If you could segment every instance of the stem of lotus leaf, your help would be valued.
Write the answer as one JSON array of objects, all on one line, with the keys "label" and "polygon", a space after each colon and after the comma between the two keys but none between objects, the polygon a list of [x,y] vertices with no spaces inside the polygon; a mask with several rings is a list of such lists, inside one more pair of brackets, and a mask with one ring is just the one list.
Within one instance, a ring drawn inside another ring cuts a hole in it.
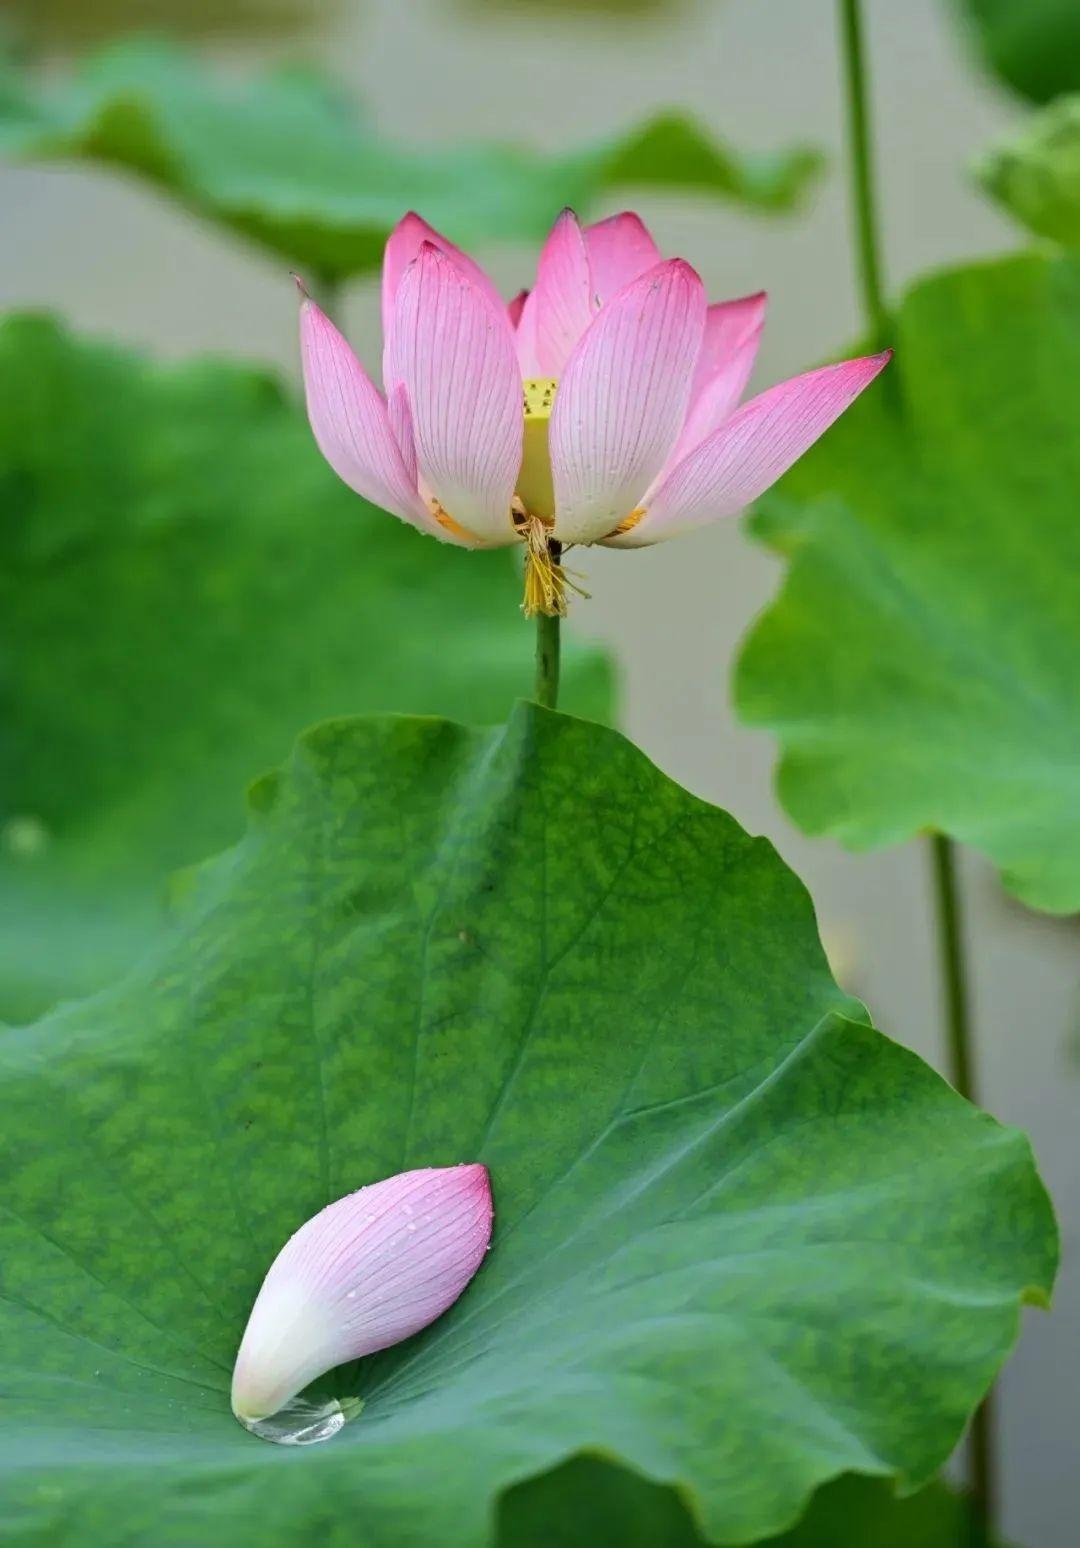
[{"label": "stem of lotus leaf", "polygon": [[[868,79],[864,51],[860,0],[838,0],[847,115],[856,262],[865,313],[872,336],[872,347],[878,351],[888,343],[889,313],[883,290],[880,238],[876,203]],[[942,834],[929,837],[935,884],[937,941],[944,1000],[950,1078],[958,1091],[972,1101],[975,1095],[975,1049],[967,986],[968,978],[960,899],[953,843]],[[997,1488],[992,1397],[988,1395],[974,1416],[970,1430],[969,1476],[975,1531],[994,1541],[997,1536]],[[896,372],[890,372],[886,390],[896,411],[903,412]]]},{"label": "stem of lotus leaf", "polygon": [[867,71],[865,66],[860,0],[840,0],[840,22],[842,34],[850,161],[851,189],[855,228],[857,266],[865,313],[873,333],[872,347],[876,352],[884,349],[888,343],[889,316],[883,293],[879,232],[875,193]]},{"label": "stem of lotus leaf", "polygon": [[[974,1048],[964,938],[963,914],[957,873],[955,845],[946,835],[936,833],[929,836],[934,879],[942,989],[946,1023],[949,1077],[956,1090],[971,1102],[977,1099]],[[969,1440],[970,1489],[979,1529],[986,1533],[986,1541],[996,1541],[997,1497],[995,1453],[995,1413],[990,1393],[972,1418]]]},{"label": "stem of lotus leaf", "polygon": [[953,1085],[967,1100],[976,1101],[970,1011],[963,937],[963,921],[956,869],[955,846],[945,835],[935,833],[930,836],[940,937],[942,982],[948,1039],[949,1074]]}]

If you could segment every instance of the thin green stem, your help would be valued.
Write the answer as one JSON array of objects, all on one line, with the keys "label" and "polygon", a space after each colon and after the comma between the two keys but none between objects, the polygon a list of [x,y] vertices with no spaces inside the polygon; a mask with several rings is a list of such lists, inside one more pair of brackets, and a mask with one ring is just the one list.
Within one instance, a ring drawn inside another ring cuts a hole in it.
[{"label": "thin green stem", "polygon": [[[929,837],[934,880],[943,1000],[947,1037],[949,1078],[958,1092],[969,1100],[977,1100],[974,1042],[967,975],[963,911],[958,880],[955,845],[946,835],[935,833]],[[969,1436],[970,1493],[975,1517],[975,1541],[996,1540],[997,1494],[995,1455],[995,1411],[991,1392],[974,1415]]]},{"label": "thin green stem", "polygon": [[560,658],[560,632],[561,618],[538,613],[537,617],[535,699],[538,704],[553,709],[557,707],[559,684]]},{"label": "thin green stem", "polygon": [[997,1529],[998,1509],[996,1471],[996,1405],[992,1388],[973,1416],[968,1439],[969,1448],[970,1492],[973,1515],[968,1539],[980,1548],[998,1541]]},{"label": "thin green stem", "polygon": [[973,1102],[976,1098],[969,994],[967,984],[962,910],[957,877],[954,844],[946,836],[936,833],[930,836],[939,932],[943,999],[946,1021],[949,1073],[952,1083],[961,1094]]},{"label": "thin green stem", "polygon": [[[534,698],[538,704],[553,709],[557,707],[558,699],[560,670],[561,620],[560,616],[551,616],[541,612],[536,615],[537,626],[535,664],[536,668]],[[558,564],[561,553],[561,545],[552,540],[549,545],[553,561]]]},{"label": "thin green stem", "polygon": [[873,347],[877,350],[884,348],[888,336],[889,316],[884,297],[877,206],[874,181],[873,152],[868,101],[868,80],[864,54],[860,0],[840,0],[840,23],[842,36],[848,134],[850,147],[852,208],[854,216],[858,273],[864,308],[873,336]]},{"label": "thin green stem", "polygon": [[[851,185],[857,267],[864,308],[874,348],[880,350],[888,341],[889,315],[883,290],[881,252],[875,184],[869,94],[860,0],[838,0],[851,165]],[[931,845],[936,897],[936,924],[951,1078],[957,1090],[970,1099],[975,1097],[975,1054],[971,1020],[962,914],[953,844],[943,835],[932,835]],[[993,1408],[989,1395],[973,1418],[970,1436],[969,1472],[975,1535],[996,1536],[997,1496]],[[903,409],[894,386],[892,400],[897,412]]]}]

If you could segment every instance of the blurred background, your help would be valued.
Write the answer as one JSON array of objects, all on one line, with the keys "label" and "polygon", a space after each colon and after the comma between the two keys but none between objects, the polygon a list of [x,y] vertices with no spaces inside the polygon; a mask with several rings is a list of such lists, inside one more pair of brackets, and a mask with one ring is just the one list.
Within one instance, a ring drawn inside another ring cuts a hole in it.
[{"label": "blurred background", "polygon": [[[660,109],[683,108],[714,135],[758,152],[806,142],[826,152],[827,168],[801,211],[765,216],[690,192],[606,193],[590,215],[633,203],[651,225],[664,253],[685,255],[701,271],[713,299],[767,288],[771,311],[754,383],[759,388],[833,354],[860,331],[849,238],[834,5],[824,0],[412,0],[2,0],[6,33],[57,79],[84,51],[121,33],[148,29],[185,39],[228,72],[295,58],[321,63],[343,83],[379,136],[394,145],[444,147],[448,141],[508,141],[552,155],[604,140]],[[795,833],[772,797],[770,739],[738,728],[729,709],[728,676],[736,645],[777,584],[777,564],[731,523],[684,542],[628,554],[594,550],[581,560],[593,600],[575,604],[570,630],[608,645],[619,667],[622,725],[667,773],[770,838],[811,889],[838,978],[867,1001],[883,1030],[941,1064],[938,997],[926,856],[916,846],[860,858]],[[1004,898],[989,867],[964,855],[984,1105],[1030,1133],[1063,1224],[1064,1265],[1053,1317],[1028,1313],[1020,1349],[1001,1381],[1006,1528],[1026,1548],[1073,1548],[1080,1495],[1074,1457],[1080,1369],[1078,1070],[1072,1048],[1080,1011],[1077,925],[1031,914]],[[95,165],[0,163],[0,308],[54,308],[81,334],[117,340],[175,360],[206,352],[274,365],[296,378],[295,303],[287,265],[210,226],[133,179]],[[968,163],[1026,111],[978,68],[947,0],[868,0],[867,11],[888,286],[893,293],[926,268],[1023,245],[1021,234],[972,186]],[[369,363],[380,358],[376,275],[349,284],[340,310],[348,333]],[[475,251],[508,295],[530,282],[535,251],[523,243],[491,241]]]}]

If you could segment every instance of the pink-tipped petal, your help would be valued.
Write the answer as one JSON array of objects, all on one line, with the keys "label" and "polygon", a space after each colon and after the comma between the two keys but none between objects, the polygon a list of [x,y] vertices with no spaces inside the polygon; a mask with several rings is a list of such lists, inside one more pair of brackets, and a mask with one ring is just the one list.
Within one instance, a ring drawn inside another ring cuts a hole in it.
[{"label": "pink-tipped petal", "polygon": [[[504,304],[496,287],[479,264],[438,232],[414,212],[409,212],[399,222],[390,235],[384,253],[382,276],[382,316],[384,349],[387,344],[392,326],[398,288],[404,273],[417,256],[423,243],[428,242],[454,261],[501,311]],[[385,382],[388,392],[391,383]]]},{"label": "pink-tipped petal", "polygon": [[596,311],[588,255],[583,235],[574,212],[568,209],[560,215],[546,241],[539,258],[536,285],[531,295],[538,363],[542,376],[559,378],[569,356],[588,327]]},{"label": "pink-tipped petal", "polygon": [[301,349],[308,415],[317,445],[338,476],[360,495],[432,535],[457,541],[433,520],[418,493],[415,478],[403,458],[384,401],[343,336],[319,308],[305,296],[300,313]]},{"label": "pink-tipped petal", "polygon": [[571,358],[557,390],[550,424],[549,443],[555,498],[555,537],[572,544],[598,541],[631,515],[670,454],[684,419],[694,366],[704,330],[705,299],[702,284],[694,270],[681,260],[671,260],[654,268],[622,291],[596,318]]},{"label": "pink-tipped petal", "polygon": [[523,289],[507,303],[507,313],[511,327],[516,331],[519,325],[523,309],[529,294],[528,290]]},{"label": "pink-tipped petal", "polygon": [[526,292],[515,332],[515,343],[520,374],[523,380],[533,379],[543,377],[544,373],[540,364],[536,333],[536,317],[537,309],[536,290]]},{"label": "pink-tipped petal", "polygon": [[457,1300],[482,1263],[491,1235],[493,1212],[487,1168],[473,1164],[408,1171],[361,1189],[333,1203],[302,1225],[283,1247],[267,1273],[248,1320],[234,1369],[231,1398],[233,1411],[243,1423],[271,1417],[321,1374],[342,1364],[393,1345],[425,1328]]},{"label": "pink-tipped petal", "polygon": [[612,546],[637,547],[664,540],[741,510],[768,489],[826,430],[883,369],[893,353],[889,351],[825,367],[780,384],[748,402],[665,476],[650,499],[643,519],[627,533],[607,539]]},{"label": "pink-tipped petal", "polygon": [[504,307],[495,308],[462,269],[436,247],[425,244],[399,284],[388,359],[389,378],[407,389],[420,480],[453,521],[486,546],[516,542],[510,505],[521,461],[523,430],[522,390],[513,336]]},{"label": "pink-tipped petal", "polygon": [[[696,365],[691,395],[692,404],[719,374],[733,374],[732,364],[735,357],[741,357],[742,381],[736,394],[741,394],[752,368],[754,355],[763,330],[768,295],[763,291],[729,301],[710,304],[707,309],[702,348]],[[748,346],[751,350],[749,361],[744,357]]]},{"label": "pink-tipped petal", "polygon": [[687,418],[672,460],[672,466],[729,417],[738,406],[753,368],[764,326],[766,295],[762,292],[742,299],[710,305],[706,313],[705,332],[692,387]]},{"label": "pink-tipped petal", "polygon": [[593,292],[603,306],[628,284],[653,268],[662,261],[662,255],[647,228],[636,213],[625,211],[585,227],[584,236],[590,263]]}]

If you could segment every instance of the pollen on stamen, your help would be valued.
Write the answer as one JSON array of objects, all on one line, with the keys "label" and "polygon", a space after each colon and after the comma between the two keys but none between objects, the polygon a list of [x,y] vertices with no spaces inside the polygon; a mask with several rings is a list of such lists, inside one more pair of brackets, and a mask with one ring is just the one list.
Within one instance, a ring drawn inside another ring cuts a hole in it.
[{"label": "pollen on stamen", "polygon": [[550,524],[541,518],[527,515],[520,509],[520,502],[516,502],[513,516],[515,529],[525,546],[525,592],[521,608],[528,619],[538,614],[555,617],[566,617],[568,590],[587,600],[590,595],[561,561],[562,545],[551,536]]}]

